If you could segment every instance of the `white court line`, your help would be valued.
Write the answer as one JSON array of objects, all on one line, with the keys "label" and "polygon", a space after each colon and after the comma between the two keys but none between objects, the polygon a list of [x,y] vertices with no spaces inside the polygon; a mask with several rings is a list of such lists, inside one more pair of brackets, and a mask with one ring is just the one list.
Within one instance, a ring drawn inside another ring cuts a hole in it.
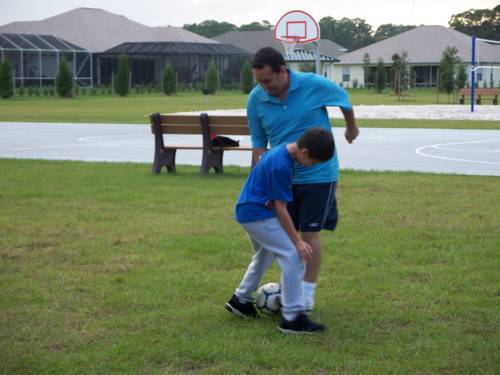
[{"label": "white court line", "polygon": [[[469,150],[446,148],[445,146],[450,145],[459,145],[479,143],[485,143],[499,141],[499,139],[493,139],[491,140],[474,141],[460,142],[446,143],[440,144],[428,145],[417,148],[415,151],[416,154],[421,156],[439,159],[446,160],[467,162],[483,164],[500,165],[500,162],[494,162],[478,160],[474,160],[441,156],[425,153],[421,150],[428,149],[432,149],[450,151],[462,151],[468,152]],[[493,150],[491,151],[483,151],[486,152],[499,152],[499,150]],[[477,151],[474,150],[474,152],[479,152]]]}]

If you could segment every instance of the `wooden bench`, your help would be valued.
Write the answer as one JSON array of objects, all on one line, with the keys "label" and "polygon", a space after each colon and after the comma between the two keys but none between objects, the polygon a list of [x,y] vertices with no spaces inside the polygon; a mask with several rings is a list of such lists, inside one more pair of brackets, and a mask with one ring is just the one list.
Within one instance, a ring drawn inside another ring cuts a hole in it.
[{"label": "wooden bench", "polygon": [[[498,96],[500,93],[500,88],[474,88],[474,94],[476,98],[476,104],[481,105],[483,100],[491,100],[493,105],[498,105]],[[465,104],[465,96],[470,97],[471,93],[470,87],[465,89],[460,89],[459,92],[460,99],[459,100],[460,104]]]},{"label": "wooden bench", "polygon": [[[177,150],[202,150],[201,174],[207,174],[213,167],[216,173],[223,173],[223,159],[224,151],[251,151],[252,147],[216,147],[212,145],[212,134],[229,136],[240,135],[250,135],[246,116],[210,116],[205,113],[198,115],[169,115],[154,113],[150,115],[151,129],[155,139],[155,145],[154,160],[152,170],[152,174],[159,174],[164,165],[169,172],[175,172],[176,168],[175,160]],[[191,135],[201,135],[200,145],[195,145],[171,144],[165,145],[163,136],[172,134]]]}]

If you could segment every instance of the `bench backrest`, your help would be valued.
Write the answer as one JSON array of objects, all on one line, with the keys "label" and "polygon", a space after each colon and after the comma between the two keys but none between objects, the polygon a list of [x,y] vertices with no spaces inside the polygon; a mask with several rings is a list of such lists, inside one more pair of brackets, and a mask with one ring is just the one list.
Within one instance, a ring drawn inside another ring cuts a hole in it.
[{"label": "bench backrest", "polygon": [[199,115],[173,115],[165,114],[161,115],[155,114],[151,114],[151,129],[154,134],[155,120],[160,127],[162,134],[203,134],[202,119],[206,118],[208,122],[211,132],[221,135],[250,135],[246,116],[225,116],[215,115],[217,116],[203,114]]},{"label": "bench backrest", "polygon": [[158,113],[150,114],[151,130],[155,137],[155,148],[159,150],[164,148],[163,134],[198,134],[202,135],[203,147],[204,150],[212,151],[212,136],[215,132],[216,135],[250,135],[250,131],[247,124],[247,120],[246,116],[210,116],[205,113],[198,115],[162,115]]},{"label": "bench backrest", "polygon": [[[476,88],[474,89],[475,95],[495,95],[500,94],[500,88]],[[471,96],[471,89],[469,88],[463,88],[459,90],[459,95]]]}]

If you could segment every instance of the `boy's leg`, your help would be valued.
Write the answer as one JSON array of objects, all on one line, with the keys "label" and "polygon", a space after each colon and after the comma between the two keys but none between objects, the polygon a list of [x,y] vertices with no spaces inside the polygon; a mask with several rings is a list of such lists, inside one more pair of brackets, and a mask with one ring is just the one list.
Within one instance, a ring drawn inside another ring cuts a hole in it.
[{"label": "boy's leg", "polygon": [[276,259],[282,271],[282,279],[281,279],[283,314],[287,320],[293,320],[300,313],[304,310],[304,305],[302,287],[302,280],[305,270],[305,266],[300,257],[295,247],[282,227],[277,217],[266,220],[257,222],[247,223],[242,225],[255,241]]},{"label": "boy's leg", "polygon": [[254,299],[252,294],[258,287],[263,275],[272,264],[274,260],[274,255],[266,250],[263,246],[253,239],[251,234],[249,232],[249,238],[255,253],[239,286],[235,291],[235,294],[241,302],[253,302]]}]

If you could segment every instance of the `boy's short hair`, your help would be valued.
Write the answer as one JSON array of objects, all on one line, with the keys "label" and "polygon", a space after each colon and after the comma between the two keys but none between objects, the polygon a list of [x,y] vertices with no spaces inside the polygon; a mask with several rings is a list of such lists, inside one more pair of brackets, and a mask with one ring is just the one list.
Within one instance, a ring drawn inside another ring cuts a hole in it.
[{"label": "boy's short hair", "polygon": [[270,47],[265,47],[258,50],[251,61],[251,67],[255,69],[263,69],[266,65],[270,66],[273,72],[279,72],[282,66],[286,66],[286,64],[283,55],[279,51],[274,48]]},{"label": "boy's short hair", "polygon": [[297,142],[298,149],[307,149],[309,152],[309,157],[316,160],[323,162],[327,161],[333,157],[335,149],[335,145],[332,133],[331,131],[324,128],[319,127],[315,127],[309,129],[301,136]]}]

